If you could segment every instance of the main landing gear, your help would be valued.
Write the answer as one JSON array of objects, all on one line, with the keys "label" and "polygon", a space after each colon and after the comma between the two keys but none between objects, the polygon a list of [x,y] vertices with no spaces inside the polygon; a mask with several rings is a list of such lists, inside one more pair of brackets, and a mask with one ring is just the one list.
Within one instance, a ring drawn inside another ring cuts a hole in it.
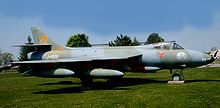
[{"label": "main landing gear", "polygon": [[86,87],[90,88],[92,86],[93,78],[89,76],[84,76],[80,77],[80,79],[82,83],[82,87]]}]

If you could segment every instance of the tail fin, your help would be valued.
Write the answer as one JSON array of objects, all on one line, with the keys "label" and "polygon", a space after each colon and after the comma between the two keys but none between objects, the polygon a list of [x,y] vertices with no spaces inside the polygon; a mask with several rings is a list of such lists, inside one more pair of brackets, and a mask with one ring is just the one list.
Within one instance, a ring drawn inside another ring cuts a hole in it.
[{"label": "tail fin", "polygon": [[49,37],[44,33],[40,30],[36,28],[32,27],[31,29],[34,39],[34,44],[48,45],[48,44],[52,46],[52,48],[50,49],[55,50],[63,50],[67,48],[65,47],[60,45],[49,39]]}]

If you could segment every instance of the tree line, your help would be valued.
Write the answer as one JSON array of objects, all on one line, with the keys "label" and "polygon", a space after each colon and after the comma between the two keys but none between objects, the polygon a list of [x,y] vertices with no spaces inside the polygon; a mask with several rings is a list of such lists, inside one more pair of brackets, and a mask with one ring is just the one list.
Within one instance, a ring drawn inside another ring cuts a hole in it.
[{"label": "tree line", "polygon": [[[91,44],[89,42],[89,36],[88,36],[84,34],[75,34],[77,35],[70,36],[70,37],[67,42],[66,46],[69,47],[91,47]],[[140,43],[136,38],[135,36],[133,39],[129,36],[128,35],[124,35],[120,34],[119,36],[116,36],[116,39],[112,41],[111,41],[107,44],[110,46],[136,46],[140,45]],[[165,40],[157,33],[153,33],[151,34],[150,34],[144,43],[145,44],[150,44],[159,42],[163,42]]]}]

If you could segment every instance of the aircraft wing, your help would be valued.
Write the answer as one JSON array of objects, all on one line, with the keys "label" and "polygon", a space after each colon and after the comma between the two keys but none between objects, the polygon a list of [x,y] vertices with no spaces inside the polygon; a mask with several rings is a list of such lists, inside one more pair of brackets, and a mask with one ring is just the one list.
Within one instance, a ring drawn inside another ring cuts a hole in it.
[{"label": "aircraft wing", "polygon": [[68,62],[66,63],[71,62],[79,62],[88,61],[92,61],[88,59],[52,59],[54,60],[50,59],[52,60],[39,60],[25,61],[12,62],[12,64],[36,64],[51,63],[63,63]]},{"label": "aircraft wing", "polygon": [[51,44],[27,44],[23,45],[15,45],[12,47],[39,47],[52,46]]},{"label": "aircraft wing", "polygon": [[39,64],[46,63],[44,64],[49,63],[71,63],[84,62],[97,61],[101,61],[116,60],[122,60],[131,58],[135,57],[142,56],[142,54],[140,54],[136,53],[138,54],[134,54],[120,55],[110,55],[98,56],[94,56],[84,57],[86,56],[74,58],[62,59],[56,59],[40,60],[25,61],[13,62],[11,63],[15,65],[18,64]]}]

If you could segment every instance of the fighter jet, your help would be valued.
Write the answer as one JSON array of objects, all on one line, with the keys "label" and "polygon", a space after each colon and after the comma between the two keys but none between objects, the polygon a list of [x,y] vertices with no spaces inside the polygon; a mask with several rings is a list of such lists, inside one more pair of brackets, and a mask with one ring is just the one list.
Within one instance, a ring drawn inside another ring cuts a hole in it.
[{"label": "fighter jet", "polygon": [[[71,48],[60,45],[51,40],[47,35],[40,30],[36,28],[31,28],[34,39],[34,44],[30,45],[22,45],[19,47],[31,47],[35,48],[35,51],[28,53],[27,56],[29,60],[25,61],[13,62],[12,65],[24,65],[28,66],[30,70],[24,73],[31,75],[45,77],[78,77],[82,82],[82,84],[86,86],[92,83],[93,78],[100,78],[113,79],[122,78],[126,71],[137,72],[146,72],[157,71],[163,69],[169,69],[172,76],[173,80],[184,80],[183,75],[183,70],[186,68],[190,68],[205,65],[210,63],[214,61],[214,57],[207,54],[191,50],[185,49],[179,45],[175,41],[167,42],[162,42],[153,44],[138,46],[128,46],[106,47],[91,47]],[[179,69],[180,71],[176,73],[171,72],[174,69]]]}]

